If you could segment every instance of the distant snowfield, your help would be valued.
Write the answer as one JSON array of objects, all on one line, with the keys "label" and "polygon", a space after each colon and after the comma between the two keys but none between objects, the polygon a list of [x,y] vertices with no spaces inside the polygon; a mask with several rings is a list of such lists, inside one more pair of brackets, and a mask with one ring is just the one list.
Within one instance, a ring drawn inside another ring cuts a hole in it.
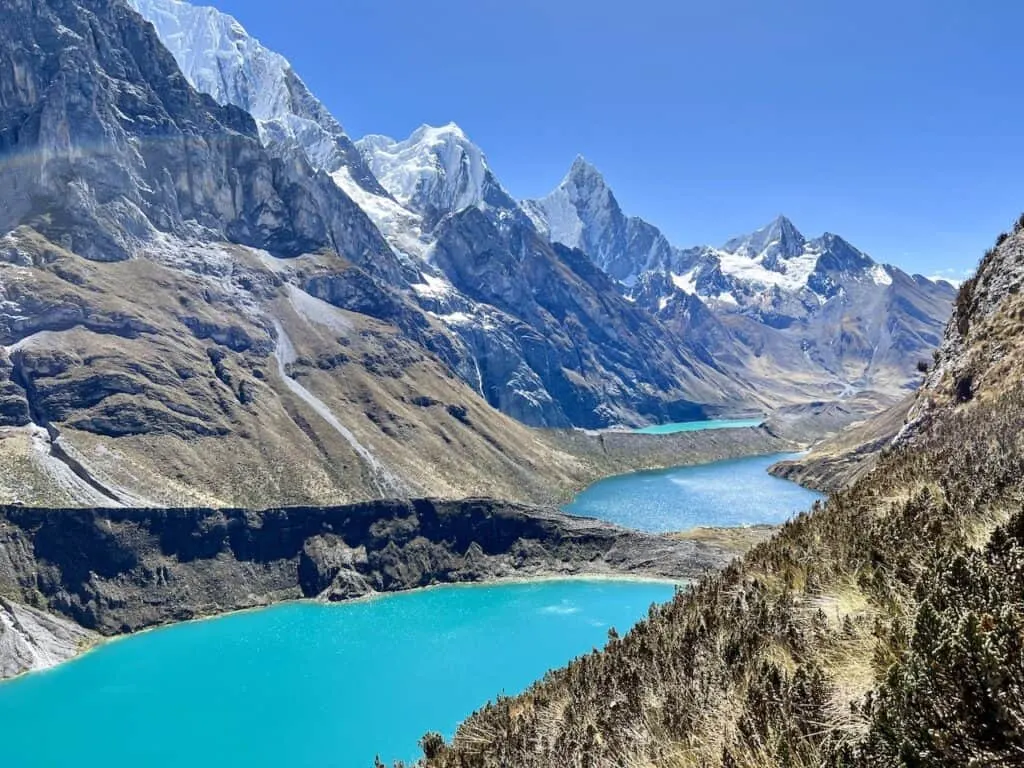
[{"label": "distant snowfield", "polygon": [[808,280],[815,270],[821,251],[812,247],[806,247],[801,255],[783,261],[779,271],[774,271],[766,268],[763,263],[764,259],[763,255],[752,259],[744,255],[731,253],[724,251],[715,251],[722,273],[728,276],[762,289],[777,286],[789,292],[796,292],[807,286]]}]

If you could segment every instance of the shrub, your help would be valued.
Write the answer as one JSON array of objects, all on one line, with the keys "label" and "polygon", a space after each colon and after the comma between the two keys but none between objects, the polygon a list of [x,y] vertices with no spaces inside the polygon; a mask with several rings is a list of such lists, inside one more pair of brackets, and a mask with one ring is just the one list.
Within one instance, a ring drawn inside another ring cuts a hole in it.
[{"label": "shrub", "polygon": [[429,732],[421,738],[419,744],[426,759],[435,759],[442,753],[445,748],[445,743],[443,738],[438,732]]}]

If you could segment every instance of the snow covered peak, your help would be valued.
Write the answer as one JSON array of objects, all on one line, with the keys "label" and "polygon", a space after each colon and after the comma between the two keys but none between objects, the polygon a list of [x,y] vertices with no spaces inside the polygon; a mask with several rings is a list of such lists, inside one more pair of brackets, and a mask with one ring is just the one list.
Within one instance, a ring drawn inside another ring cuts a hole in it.
[{"label": "snow covered peak", "polygon": [[657,228],[636,217],[627,217],[621,209],[612,190],[599,170],[581,156],[577,156],[569,170],[556,189],[544,198],[524,201],[522,207],[538,231],[554,242],[583,250],[595,264],[613,278],[631,286],[644,271],[670,268],[681,256]]},{"label": "snow covered peak", "polygon": [[581,155],[577,155],[560,186],[566,186],[577,185],[588,182],[606,185],[604,178],[598,169]]},{"label": "snow covered peak", "polygon": [[579,154],[571,166],[569,171],[554,194],[561,190],[567,193],[574,202],[594,209],[613,206],[618,209],[618,204],[611,189],[600,171]]},{"label": "snow covered peak", "polygon": [[291,66],[284,57],[266,48],[249,35],[236,19],[211,7],[193,6],[179,0],[129,0],[130,4],[154,26],[161,40],[174,56],[183,72],[196,89],[209,94],[221,103],[231,103],[246,109],[259,121],[279,117],[288,111],[290,98],[287,81]]},{"label": "snow covered peak", "polygon": [[438,127],[424,125],[415,130],[407,139],[401,141],[385,136],[371,135],[357,141],[356,145],[370,168],[383,186],[400,203],[430,219],[438,219],[445,214],[474,206],[517,209],[516,204],[501,187],[488,165],[484,154],[456,123]]},{"label": "snow covered peak", "polygon": [[778,261],[794,258],[803,253],[806,241],[804,237],[790,220],[781,215],[770,223],[756,230],[751,234],[731,239],[722,247],[724,251],[760,261],[770,268],[777,267]]},{"label": "snow covered peak", "polygon": [[269,146],[297,147],[303,150],[313,166],[331,172],[347,167],[353,179],[369,191],[383,193],[340,124],[311,93],[283,56],[267,48],[249,34],[235,18],[212,7],[194,6],[180,0],[128,0],[135,10],[152,23],[162,42],[175,58],[182,72],[196,90],[206,93],[222,104],[232,104],[250,113],[257,123],[262,141]]},{"label": "snow covered peak", "polygon": [[479,149],[472,145],[463,129],[455,121],[451,121],[445,125],[437,127],[423,124],[411,134],[408,141],[412,143],[426,141],[449,141],[467,145],[479,152]]},{"label": "snow covered peak", "polygon": [[580,155],[576,157],[568,172],[556,189],[544,198],[527,202],[524,207],[536,226],[552,240],[572,248],[581,248],[603,268],[607,268],[601,259],[602,241],[610,236],[614,239],[612,231],[625,227],[625,218],[611,190],[601,173]]}]

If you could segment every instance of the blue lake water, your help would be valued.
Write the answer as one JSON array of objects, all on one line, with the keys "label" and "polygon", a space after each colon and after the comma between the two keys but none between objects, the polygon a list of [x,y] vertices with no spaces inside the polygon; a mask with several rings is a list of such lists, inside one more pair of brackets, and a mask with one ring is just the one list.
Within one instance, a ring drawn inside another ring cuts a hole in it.
[{"label": "blue lake water", "polygon": [[[422,590],[339,606],[299,603],[167,628],[111,643],[54,670],[0,685],[0,764],[20,767],[211,766],[370,768],[378,751],[385,762],[417,758],[419,736],[433,729],[449,737],[462,719],[499,693],[518,693],[550,669],[605,643],[609,626],[623,632],[646,615],[651,603],[669,600],[675,588],[669,583],[571,580]],[[782,522],[821,496],[766,474],[769,465],[790,455],[774,455],[609,478],[582,492],[565,510],[649,531],[685,530],[697,526],[729,526]]]},{"label": "blue lake water", "polygon": [[14,768],[73,766],[77,768],[204,766],[369,768],[378,750],[385,762],[419,757],[418,738],[429,729],[451,735],[459,721],[500,692],[517,693],[548,670],[605,643],[609,626],[623,632],[647,614],[650,603],[670,600],[675,587],[664,583],[613,581],[550,581],[527,584],[436,588],[344,605],[293,604],[158,630],[114,642],[54,670],[0,685],[0,764]]},{"label": "blue lake water", "polygon": [[790,453],[768,456],[750,457],[701,465],[623,475],[602,480],[589,487],[563,508],[570,514],[599,518],[635,529],[656,532],[682,531],[701,526],[742,526],[758,524],[780,524],[798,512],[808,509],[821,495],[788,481],[767,474],[768,467],[781,460],[794,457]]},{"label": "blue lake water", "polygon": [[650,426],[634,430],[635,433],[646,434],[668,434],[719,429],[725,429],[746,428],[759,426],[763,421],[762,417],[753,419],[727,420],[708,420],[687,422],[671,423]]}]

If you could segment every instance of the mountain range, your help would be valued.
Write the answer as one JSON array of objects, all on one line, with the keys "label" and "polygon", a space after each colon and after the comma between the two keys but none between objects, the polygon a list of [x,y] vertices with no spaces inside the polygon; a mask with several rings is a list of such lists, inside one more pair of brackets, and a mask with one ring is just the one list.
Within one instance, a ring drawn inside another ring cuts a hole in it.
[{"label": "mountain range", "polygon": [[[786,217],[718,247],[677,248],[652,223],[623,214],[614,194],[597,169],[578,156],[559,188],[543,199],[517,202],[501,185],[482,152],[455,123],[438,128],[423,125],[405,140],[370,135],[354,143],[364,162],[322,164],[371,217],[398,252],[438,265],[435,229],[444,217],[475,206],[503,233],[522,239],[532,229],[550,242],[583,251],[594,264],[625,289],[624,296],[669,326],[698,359],[705,349],[713,359],[757,361],[756,365],[728,367],[731,378],[746,378],[760,392],[778,375],[811,382],[825,397],[873,387],[885,392],[914,383],[916,362],[936,346],[955,290],[950,284],[904,273],[892,266],[880,265],[835,234],[807,240]],[[186,9],[176,0],[135,0],[137,7],[150,18],[196,88],[254,113],[264,124],[287,125],[314,113],[331,136],[337,136],[341,126],[301,88],[301,100],[249,98],[256,72],[263,76],[259,92],[274,93],[276,83],[297,81],[287,61],[266,52],[234,20],[211,9]],[[491,403],[529,422],[559,423],[561,415],[524,413],[518,397],[497,396]],[[722,323],[720,328],[692,327],[692,301],[680,300],[683,293],[698,297]],[[303,147],[314,165],[322,155],[320,134],[291,132],[293,142]],[[449,312],[458,327],[487,325],[479,306]],[[433,299],[439,288],[452,296],[459,277],[442,268],[447,283],[425,281],[420,292]],[[552,383],[541,376],[539,396],[552,395]],[[363,182],[367,166],[384,191]],[[571,423],[580,423],[580,414],[565,413]],[[778,397],[786,399],[785,387],[775,387]],[[478,304],[501,305],[484,297]],[[241,82],[250,87],[224,86]]]},{"label": "mountain range", "polygon": [[867,393],[887,403],[916,381],[915,364],[936,346],[953,297],[953,287],[878,264],[836,235],[807,240],[785,218],[719,248],[676,248],[651,224],[624,215],[601,173],[579,158],[559,188],[541,201],[517,201],[503,186],[482,152],[458,126],[421,127],[405,140],[370,135],[354,142],[283,57],[258,43],[229,15],[174,0],[12,0],[0,27],[0,65],[7,71],[0,95],[0,178],[0,425],[14,431],[0,445],[20,471],[6,494],[55,502],[245,503],[251,499],[307,502],[408,493],[454,495],[483,491],[521,499],[525,486],[571,487],[589,474],[581,457],[537,427],[596,428],[759,412],[781,405]]},{"label": "mountain range", "polygon": [[553,241],[586,251],[597,265],[618,281],[625,295],[681,335],[697,334],[720,360],[731,359],[730,367],[751,379],[787,377],[795,390],[808,383],[807,397],[815,390],[833,397],[870,389],[891,393],[915,383],[915,364],[937,346],[956,290],[950,283],[907,274],[894,266],[880,264],[837,235],[829,233],[808,240],[784,215],[747,235],[736,237],[721,246],[675,247],[653,224],[624,214],[608,184],[596,168],[578,156],[560,185],[547,197],[523,203],[536,228]]}]

